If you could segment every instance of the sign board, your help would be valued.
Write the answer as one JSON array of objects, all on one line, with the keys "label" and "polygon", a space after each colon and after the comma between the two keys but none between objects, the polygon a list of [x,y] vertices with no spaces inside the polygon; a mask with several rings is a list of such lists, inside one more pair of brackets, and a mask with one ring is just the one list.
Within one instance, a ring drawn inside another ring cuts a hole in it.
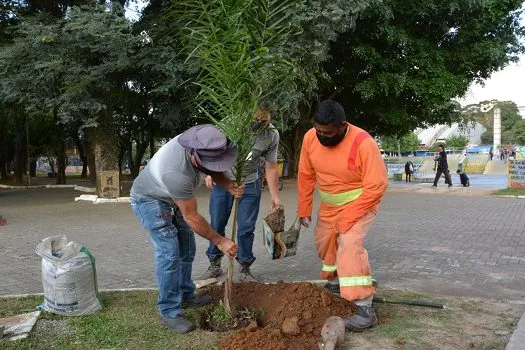
[{"label": "sign board", "polygon": [[516,189],[525,189],[525,160],[509,160],[508,165],[509,163],[508,187]]},{"label": "sign board", "polygon": [[100,171],[100,190],[99,197],[104,198],[116,198],[120,196],[119,172],[120,171]]}]

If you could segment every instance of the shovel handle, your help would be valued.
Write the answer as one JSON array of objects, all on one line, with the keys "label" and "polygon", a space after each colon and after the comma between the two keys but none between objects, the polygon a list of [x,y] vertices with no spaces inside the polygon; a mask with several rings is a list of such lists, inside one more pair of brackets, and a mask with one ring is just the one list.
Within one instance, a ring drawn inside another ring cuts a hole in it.
[{"label": "shovel handle", "polygon": [[445,309],[445,305],[438,303],[430,301],[418,300],[406,300],[392,299],[388,299],[384,297],[378,296],[374,296],[373,298],[373,302],[381,303],[406,305],[415,306],[434,308],[441,309]]}]

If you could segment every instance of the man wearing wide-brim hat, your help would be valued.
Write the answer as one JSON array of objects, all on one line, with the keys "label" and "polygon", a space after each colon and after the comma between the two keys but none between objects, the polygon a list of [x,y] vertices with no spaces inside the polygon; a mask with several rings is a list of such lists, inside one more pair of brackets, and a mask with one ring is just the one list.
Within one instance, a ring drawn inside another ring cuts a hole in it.
[{"label": "man wearing wide-brim hat", "polygon": [[157,305],[163,322],[173,333],[186,333],[195,329],[194,325],[182,315],[185,307],[198,307],[211,303],[211,296],[195,296],[195,287],[191,278],[193,262],[196,250],[194,232],[210,241],[229,257],[233,258],[237,251],[237,246],[233,241],[218,234],[198,212],[195,191],[202,183],[205,175],[210,175],[217,184],[224,187],[235,197],[241,197],[245,188],[232,182],[224,173],[234,165],[237,157],[237,150],[215,126],[207,124],[195,126],[171,140],[159,149],[144,169],[134,181],[131,191],[131,207],[142,225],[149,231],[155,251],[155,269],[159,292]]}]

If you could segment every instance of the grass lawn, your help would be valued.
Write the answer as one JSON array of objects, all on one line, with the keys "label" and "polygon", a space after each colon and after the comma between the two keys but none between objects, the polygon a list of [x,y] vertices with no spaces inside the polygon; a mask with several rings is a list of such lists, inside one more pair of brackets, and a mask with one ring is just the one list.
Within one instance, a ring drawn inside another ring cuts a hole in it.
[{"label": "grass lawn", "polygon": [[[383,289],[379,289],[377,293],[385,297],[408,299],[428,299],[446,304],[447,308],[443,310],[386,304],[377,304],[380,325],[371,330],[358,334],[347,334],[345,349],[499,349],[503,350],[525,306],[470,298],[435,297]],[[135,292],[113,292],[103,293],[105,306],[103,310],[92,315],[80,317],[63,317],[43,312],[29,337],[24,340],[13,342],[0,342],[0,348],[5,349],[185,349],[216,349],[219,339],[228,335],[199,330],[187,335],[174,335],[160,325],[155,307],[156,291],[137,291]],[[30,311],[42,301],[42,297],[25,297],[23,298],[0,298],[0,318]],[[187,312],[188,317],[195,320],[203,315],[203,309]],[[494,331],[507,331],[504,336],[496,335]]]},{"label": "grass lawn", "polygon": [[525,189],[516,189],[509,188],[505,189],[501,189],[493,192],[492,194],[495,195],[510,195],[521,196],[525,196]]}]

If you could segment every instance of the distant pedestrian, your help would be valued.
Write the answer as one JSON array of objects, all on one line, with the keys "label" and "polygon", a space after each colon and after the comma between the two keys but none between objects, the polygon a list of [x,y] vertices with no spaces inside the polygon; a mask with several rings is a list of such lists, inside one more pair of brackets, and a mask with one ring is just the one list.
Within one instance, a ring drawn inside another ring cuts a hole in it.
[{"label": "distant pedestrian", "polygon": [[4,226],[7,225],[7,222],[5,218],[3,218],[0,214],[0,226]]},{"label": "distant pedestrian", "polygon": [[406,182],[411,182],[412,175],[414,172],[413,162],[409,161],[405,164],[405,168]]},{"label": "distant pedestrian", "polygon": [[435,166],[433,170],[437,171],[432,188],[437,188],[437,184],[441,176],[444,175],[445,177],[445,183],[448,184],[448,187],[452,187],[452,183],[448,166],[447,155],[444,146],[440,145],[438,148],[438,155],[435,159]]},{"label": "distant pedestrian", "polygon": [[493,159],[494,154],[493,147],[491,147],[489,151],[489,160],[492,161]]},{"label": "distant pedestrian", "polygon": [[468,177],[462,170],[458,169],[457,172],[457,173],[460,177],[460,181],[463,186],[464,187],[468,187],[470,186],[470,182]]}]

